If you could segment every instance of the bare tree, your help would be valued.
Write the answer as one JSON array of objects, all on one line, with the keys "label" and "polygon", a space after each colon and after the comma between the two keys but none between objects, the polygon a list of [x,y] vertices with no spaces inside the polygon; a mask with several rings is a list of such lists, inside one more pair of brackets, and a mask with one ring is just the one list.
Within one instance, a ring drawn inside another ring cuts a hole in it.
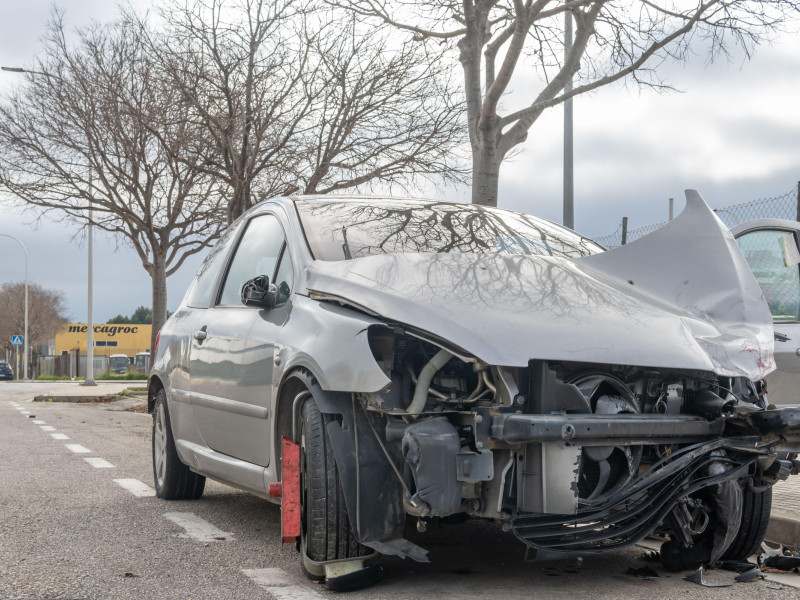
[{"label": "bare tree", "polygon": [[307,41],[312,51],[312,61],[317,65],[308,129],[312,134],[302,141],[303,156],[298,177],[306,194],[338,192],[375,181],[394,183],[416,178],[435,179],[439,177],[460,180],[464,174],[457,154],[459,146],[465,140],[460,95],[450,81],[449,70],[444,62],[436,59],[440,52],[432,53],[410,40],[391,40],[386,28],[368,28],[351,19],[339,17],[325,21]]},{"label": "bare tree", "polygon": [[206,248],[218,235],[216,219],[222,199],[213,181],[190,160],[174,158],[178,154],[200,156],[196,149],[205,143],[200,131],[195,130],[173,90],[161,84],[157,68],[142,45],[141,30],[121,24],[96,25],[77,31],[77,43],[68,45],[62,19],[56,13],[44,43],[43,54],[34,71],[29,72],[26,85],[0,105],[0,187],[27,205],[84,227],[88,222],[119,237],[135,249],[152,280],[153,318],[153,346],[156,334],[166,318],[166,278],[177,270],[189,256]]},{"label": "bare tree", "polygon": [[[28,334],[31,353],[30,364],[36,364],[35,360],[42,345],[53,339],[58,328],[66,322],[64,294],[60,291],[46,289],[35,283],[30,283],[28,291],[28,303],[29,319]],[[20,334],[24,331],[25,313],[25,283],[3,283],[0,287],[0,305],[3,309],[0,313],[0,345],[6,352],[14,350],[10,342],[11,336]]]},{"label": "bare tree", "polygon": [[[711,58],[727,53],[734,42],[743,46],[747,52],[798,13],[798,3],[787,0],[699,0],[687,3],[676,0],[629,0],[621,2],[598,0],[435,0],[423,3],[414,0],[328,0],[331,4],[347,7],[361,18],[390,25],[411,34],[420,43],[456,47],[463,72],[468,128],[472,154],[472,203],[496,206],[500,166],[510,151],[526,140],[529,130],[545,110],[576,96],[629,76],[640,85],[662,88],[668,87],[655,70],[665,60],[686,60],[692,42],[706,50]],[[512,76],[522,70],[521,66],[529,66],[537,72],[542,84],[518,107],[501,112],[501,101],[511,88]],[[564,46],[565,13],[572,15],[576,29],[573,45],[565,57]],[[574,78],[575,84],[571,90],[567,84]]]},{"label": "bare tree", "polygon": [[327,193],[375,183],[408,183],[419,177],[462,178],[454,152],[465,135],[459,121],[462,110],[444,69],[431,63],[429,50],[410,44],[391,45],[388,27],[368,31],[339,10],[315,10],[306,3],[291,0],[205,0],[165,9],[160,13],[166,26],[162,34],[170,43],[155,41],[151,44],[196,121],[214,142],[200,161],[204,170],[229,185],[227,220],[233,221],[255,202],[271,196],[293,193]]}]

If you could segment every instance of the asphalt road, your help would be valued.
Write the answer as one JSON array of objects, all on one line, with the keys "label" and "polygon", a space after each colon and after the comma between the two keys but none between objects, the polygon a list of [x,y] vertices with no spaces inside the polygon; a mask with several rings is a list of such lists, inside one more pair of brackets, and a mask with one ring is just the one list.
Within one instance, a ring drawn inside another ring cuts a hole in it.
[{"label": "asphalt road", "polygon": [[[150,455],[150,416],[109,410],[100,405],[23,402],[21,388],[0,387],[0,599],[98,599],[252,599],[299,600],[343,597],[304,580],[293,545],[280,545],[279,508],[265,500],[209,481],[203,498],[195,501],[166,502],[153,497]],[[431,563],[424,565],[397,559],[385,559],[386,578],[374,587],[346,595],[348,599],[471,598],[637,599],[704,598],[778,599],[800,598],[800,589],[764,581],[717,589],[703,588],[642,560],[643,549],[637,547],[609,554],[586,556],[580,566],[573,560],[548,563],[524,563],[521,544],[489,523],[474,523],[430,529],[427,533],[407,532],[413,541],[431,550]],[[648,565],[661,575],[657,580],[641,580],[626,574],[629,568]],[[708,580],[733,584],[733,573],[711,570]]]}]

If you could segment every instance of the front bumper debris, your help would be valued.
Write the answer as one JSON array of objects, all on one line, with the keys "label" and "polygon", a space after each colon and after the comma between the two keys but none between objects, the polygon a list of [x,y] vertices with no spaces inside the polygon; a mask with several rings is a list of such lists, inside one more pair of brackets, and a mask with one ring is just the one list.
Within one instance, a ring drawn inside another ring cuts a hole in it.
[{"label": "front bumper debris", "polygon": [[668,443],[691,442],[721,436],[726,425],[722,418],[710,422],[700,417],[679,415],[625,414],[603,415],[581,414],[534,415],[530,414],[500,414],[494,416],[491,429],[491,438],[508,443],[549,442],[568,442],[583,445],[606,445],[613,442],[633,444]]},{"label": "front bumper debris", "polygon": [[[557,443],[586,446],[690,443],[719,438],[738,438],[744,436],[755,436],[759,438],[752,449],[768,447],[772,450],[800,452],[800,406],[788,406],[769,410],[759,410],[722,417],[709,421],[701,417],[685,415],[627,414],[602,415],[590,414],[521,414],[502,413],[493,415],[489,435],[494,441],[512,444],[527,443]],[[741,444],[731,440],[731,444],[742,450]]]}]

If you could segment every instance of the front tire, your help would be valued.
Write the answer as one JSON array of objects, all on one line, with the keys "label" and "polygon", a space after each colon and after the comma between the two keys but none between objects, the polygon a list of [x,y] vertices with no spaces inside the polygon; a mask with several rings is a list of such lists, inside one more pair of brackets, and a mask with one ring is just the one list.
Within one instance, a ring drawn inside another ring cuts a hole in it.
[{"label": "front tire", "polygon": [[162,388],[157,394],[153,412],[152,443],[153,470],[156,494],[161,499],[197,499],[202,495],[206,478],[193,472],[179,460],[173,437],[165,392]]},{"label": "front tire", "polygon": [[[351,527],[339,478],[338,470],[325,426],[327,421],[320,412],[314,399],[310,396],[303,405],[301,411],[302,420],[301,443],[301,510],[303,545],[308,557],[316,562],[353,558],[370,554],[371,550],[358,543]],[[311,578],[318,578],[307,572]]]},{"label": "front tire", "polygon": [[772,487],[758,493],[747,487],[743,491],[742,513],[739,531],[736,538],[722,556],[721,560],[745,560],[759,551],[769,523],[772,500]]}]

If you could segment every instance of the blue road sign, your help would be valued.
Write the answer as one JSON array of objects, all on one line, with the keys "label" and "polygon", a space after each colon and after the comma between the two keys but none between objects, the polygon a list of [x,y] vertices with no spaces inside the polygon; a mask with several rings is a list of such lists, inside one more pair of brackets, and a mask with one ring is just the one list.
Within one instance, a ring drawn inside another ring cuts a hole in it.
[{"label": "blue road sign", "polygon": [[20,335],[13,335],[11,338],[11,344],[15,346],[19,346],[23,345],[23,337]]}]

